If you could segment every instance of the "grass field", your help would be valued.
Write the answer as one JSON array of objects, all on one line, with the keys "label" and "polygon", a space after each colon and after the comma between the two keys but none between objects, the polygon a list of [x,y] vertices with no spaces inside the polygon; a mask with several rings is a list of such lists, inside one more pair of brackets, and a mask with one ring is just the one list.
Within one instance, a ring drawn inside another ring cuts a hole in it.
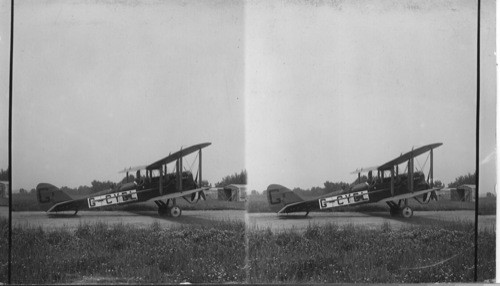
[{"label": "grass field", "polygon": [[21,284],[74,283],[132,283],[136,284],[153,283],[207,282],[208,283],[243,282],[245,278],[244,262],[245,258],[245,222],[214,222],[210,225],[191,227],[179,227],[172,229],[161,229],[159,224],[153,224],[146,230],[123,225],[108,226],[102,223],[80,225],[74,232],[63,229],[45,231],[40,228],[14,227],[13,232],[12,282]]},{"label": "grass field", "polygon": [[[415,211],[434,211],[447,210],[445,211],[454,210],[475,210],[475,202],[464,202],[444,200],[434,201],[423,205],[414,200],[409,200],[409,204],[413,209]],[[374,203],[370,204],[365,204],[357,206],[334,208],[326,211],[347,212],[376,212],[381,211],[388,212],[389,208],[386,203]],[[263,195],[250,195],[248,199],[247,211],[251,213],[264,212],[272,212],[268,205],[267,198]],[[496,214],[496,200],[487,198],[480,197],[478,210],[479,215]]]},{"label": "grass field", "polygon": [[[341,227],[334,224],[326,226],[311,226],[303,233],[292,231],[274,233],[270,230],[254,230],[249,232],[249,283],[397,283],[472,282],[474,275],[473,224],[466,222],[423,226],[412,226],[393,231],[388,223],[377,230],[360,229],[353,226]],[[491,231],[480,233],[479,272],[479,281],[495,278],[495,233]]]},{"label": "grass field", "polygon": [[[147,230],[123,225],[108,226],[101,223],[80,225],[75,231],[60,229],[46,231],[40,228],[22,227],[17,226],[13,230],[12,282],[22,284],[43,283],[131,283],[135,284],[195,282],[216,283],[242,282],[253,283],[364,283],[473,282],[473,224],[466,222],[442,223],[423,226],[409,226],[402,229],[392,229],[390,224],[384,224],[378,229],[368,229],[332,224],[324,226],[310,226],[303,232],[290,230],[275,233],[268,229],[246,229],[244,222],[215,222],[211,225],[186,226],[163,230],[159,224],[152,224]],[[495,234],[492,229],[479,233],[479,281],[493,279],[495,274]]]},{"label": "grass field", "polygon": [[0,217],[0,283],[2,283],[6,284],[8,279],[8,246],[9,248],[8,239],[8,233],[9,227],[7,218]]}]

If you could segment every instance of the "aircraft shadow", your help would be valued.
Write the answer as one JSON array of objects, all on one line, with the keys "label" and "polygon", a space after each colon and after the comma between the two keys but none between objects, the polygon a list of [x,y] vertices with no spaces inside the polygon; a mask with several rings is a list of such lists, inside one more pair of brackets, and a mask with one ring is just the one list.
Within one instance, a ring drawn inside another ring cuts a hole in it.
[{"label": "aircraft shadow", "polygon": [[308,216],[302,215],[296,215],[288,214],[286,215],[277,215],[278,219],[283,220],[303,220],[308,219],[306,220],[312,219],[314,218],[309,215]]},{"label": "aircraft shadow", "polygon": [[131,213],[142,216],[145,216],[172,222],[175,223],[179,223],[189,225],[196,225],[198,224],[207,225],[215,223],[222,221],[215,218],[204,218],[197,216],[191,216],[188,214],[182,214],[180,217],[176,218],[165,216],[159,216],[156,212],[148,211],[128,211]]},{"label": "aircraft shadow", "polygon": [[440,224],[444,222],[445,220],[443,219],[418,216],[418,214],[410,218],[405,218],[397,216],[392,216],[388,213],[378,212],[361,212],[370,216],[388,219],[389,220],[401,222],[406,224],[415,225],[421,225]]},{"label": "aircraft shadow", "polygon": [[48,217],[52,219],[63,219],[74,218],[78,218],[81,217],[77,214],[48,214]]}]

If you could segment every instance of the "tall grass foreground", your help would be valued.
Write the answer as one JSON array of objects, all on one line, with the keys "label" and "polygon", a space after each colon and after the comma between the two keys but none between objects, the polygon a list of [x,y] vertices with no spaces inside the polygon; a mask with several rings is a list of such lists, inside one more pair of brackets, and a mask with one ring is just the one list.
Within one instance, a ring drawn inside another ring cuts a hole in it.
[{"label": "tall grass foreground", "polygon": [[[303,233],[289,230],[274,233],[270,229],[249,231],[249,282],[256,283],[390,283],[472,282],[474,278],[474,224],[464,221],[422,226],[416,225],[393,229],[387,222],[378,229],[359,228],[352,225],[342,226],[331,224],[326,226],[310,225]],[[495,277],[495,232],[490,230],[480,232],[479,239],[479,281],[489,280]]]},{"label": "tall grass foreground", "polygon": [[9,231],[9,226],[7,218],[1,217],[0,218],[0,283],[4,283],[4,284],[8,282],[8,251],[9,243],[8,239]]},{"label": "tall grass foreground", "polygon": [[245,256],[245,222],[215,222],[211,225],[194,227],[182,226],[172,229],[162,229],[158,223],[154,223],[148,228],[138,228],[118,224],[110,226],[103,223],[81,224],[74,232],[63,229],[45,230],[39,227],[14,227],[12,231],[13,235],[12,282],[21,284],[70,283],[91,283],[95,282],[116,283],[135,283],[226,282],[243,282],[245,278],[244,262]]},{"label": "tall grass foreground", "polygon": [[[73,231],[62,229],[45,230],[39,227],[15,226],[13,232],[12,282],[21,284],[40,283],[178,283],[185,282],[226,283],[230,282],[267,283],[316,283],[321,282],[338,283],[395,283],[472,282],[474,273],[473,224],[465,221],[445,222],[427,225],[411,225],[395,229],[387,222],[377,229],[358,228],[352,225],[342,226],[333,223],[322,226],[310,225],[305,231],[291,230],[273,232],[269,229],[246,229],[244,222],[237,221],[229,222],[215,222],[211,225],[183,226],[163,230],[158,222],[145,229],[122,225],[107,225],[103,223],[83,224]],[[495,230],[487,229],[479,232],[479,281],[495,278]]]}]

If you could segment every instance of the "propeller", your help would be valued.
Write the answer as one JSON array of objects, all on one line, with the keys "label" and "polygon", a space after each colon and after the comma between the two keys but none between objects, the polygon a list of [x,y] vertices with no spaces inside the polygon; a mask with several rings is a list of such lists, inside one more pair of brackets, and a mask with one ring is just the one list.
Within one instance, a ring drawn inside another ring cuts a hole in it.
[{"label": "propeller", "polygon": [[203,191],[199,191],[199,192],[192,193],[191,196],[191,202],[196,202],[194,201],[198,202],[200,199],[200,198],[204,200],[205,201],[206,201],[206,197]]},{"label": "propeller", "polygon": [[437,195],[435,191],[430,192],[426,193],[423,196],[423,203],[426,204],[430,202],[432,200],[433,200],[437,201],[438,199]]},{"label": "propeller", "polygon": [[194,202],[196,199],[199,200],[199,196],[198,192],[194,192],[196,193],[192,193],[191,196],[191,202]]},{"label": "propeller", "polygon": [[432,191],[430,197],[431,195],[431,200],[434,199],[436,201],[438,201],[438,197],[435,191]]}]

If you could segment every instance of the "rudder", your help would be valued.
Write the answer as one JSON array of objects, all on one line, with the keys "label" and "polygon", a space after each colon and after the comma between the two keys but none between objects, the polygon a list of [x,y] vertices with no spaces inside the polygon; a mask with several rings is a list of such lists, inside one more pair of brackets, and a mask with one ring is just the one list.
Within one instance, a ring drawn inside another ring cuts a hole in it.
[{"label": "rudder", "polygon": [[58,188],[50,184],[46,183],[39,183],[36,188],[37,198],[38,202],[42,209],[42,210],[46,211],[50,209],[54,204],[65,201],[72,200],[70,196]]},{"label": "rudder", "polygon": [[270,184],[267,189],[267,196],[268,202],[270,206],[273,211],[277,212],[285,206],[292,203],[304,201],[301,197],[289,189],[283,186],[276,184]]}]

